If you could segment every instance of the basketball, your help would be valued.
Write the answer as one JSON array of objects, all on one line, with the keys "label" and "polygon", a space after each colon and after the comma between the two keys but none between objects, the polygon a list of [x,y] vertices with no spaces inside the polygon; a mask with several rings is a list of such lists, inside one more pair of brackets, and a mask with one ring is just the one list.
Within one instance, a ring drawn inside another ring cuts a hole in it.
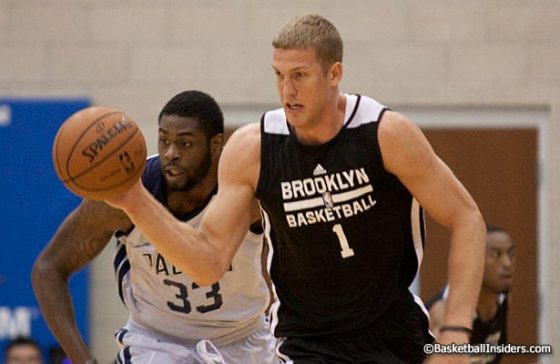
[{"label": "basketball", "polygon": [[141,176],[145,166],[147,151],[145,140],[142,132],[134,121],[121,111],[112,108],[101,106],[94,106],[80,110],[65,120],[59,129],[54,140],[52,154],[55,171],[60,179],[69,190],[82,197],[95,200],[101,200],[123,192],[132,186]]}]

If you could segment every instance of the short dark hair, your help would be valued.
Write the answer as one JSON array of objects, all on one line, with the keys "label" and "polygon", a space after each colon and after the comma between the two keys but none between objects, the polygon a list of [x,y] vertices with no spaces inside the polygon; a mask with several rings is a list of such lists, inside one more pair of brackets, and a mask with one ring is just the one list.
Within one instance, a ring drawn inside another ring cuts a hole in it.
[{"label": "short dark hair", "polygon": [[198,120],[201,127],[209,139],[218,134],[224,132],[224,119],[222,111],[216,101],[209,95],[203,92],[196,90],[188,90],[178,94],[168,101],[161,111],[158,118],[158,123],[160,122],[163,115],[177,115],[183,117],[190,117]]},{"label": "short dark hair", "polygon": [[32,346],[37,349],[37,350],[41,355],[41,348],[38,343],[38,342],[33,339],[29,337],[20,336],[13,339],[6,344],[4,352],[4,361],[7,362],[9,352],[10,352],[13,347],[22,346]]}]

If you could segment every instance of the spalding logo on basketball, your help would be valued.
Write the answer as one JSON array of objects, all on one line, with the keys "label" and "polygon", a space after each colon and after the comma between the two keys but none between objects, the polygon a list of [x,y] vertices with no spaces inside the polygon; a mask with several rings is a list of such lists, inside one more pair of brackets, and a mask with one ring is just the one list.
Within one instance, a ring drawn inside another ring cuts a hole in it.
[{"label": "spalding logo on basketball", "polygon": [[53,146],[53,160],[56,173],[68,189],[84,198],[100,200],[122,192],[131,187],[141,176],[145,166],[147,151],[145,140],[141,131],[135,122],[121,111],[107,107],[95,106],[83,109],[74,114],[64,122],[58,131]]}]

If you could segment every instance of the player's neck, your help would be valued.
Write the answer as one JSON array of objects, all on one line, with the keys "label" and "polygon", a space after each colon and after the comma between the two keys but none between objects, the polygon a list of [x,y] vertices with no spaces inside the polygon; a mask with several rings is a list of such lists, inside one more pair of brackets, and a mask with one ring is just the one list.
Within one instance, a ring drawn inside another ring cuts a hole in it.
[{"label": "player's neck", "polygon": [[498,307],[498,302],[499,294],[497,294],[488,290],[483,287],[480,293],[477,306],[477,312],[479,317],[483,322],[490,321],[496,314]]},{"label": "player's neck", "polygon": [[345,96],[337,92],[335,96],[334,95],[336,101],[331,103],[330,107],[326,108],[313,124],[312,126],[305,128],[293,128],[299,142],[306,145],[320,145],[326,143],[331,140],[337,135],[344,125],[345,112],[347,100]]}]

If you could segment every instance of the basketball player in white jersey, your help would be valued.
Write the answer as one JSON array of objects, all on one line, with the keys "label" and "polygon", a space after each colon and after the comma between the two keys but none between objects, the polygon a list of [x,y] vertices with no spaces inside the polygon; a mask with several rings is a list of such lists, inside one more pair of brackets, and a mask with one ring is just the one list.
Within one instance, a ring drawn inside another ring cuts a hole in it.
[{"label": "basketball player in white jersey", "polygon": [[[237,130],[228,141],[220,161],[218,194],[207,210],[198,229],[183,223],[168,213],[140,183],[107,202],[124,210],[159,249],[196,280],[210,285],[225,274],[251,223],[251,215],[247,210],[257,198],[262,209],[265,232],[270,249],[268,265],[277,299],[271,312],[273,333],[280,338],[277,353],[285,363],[307,364],[312,363],[422,363],[427,356],[422,347],[433,340],[429,333],[427,313],[408,288],[422,260],[422,209],[452,232],[449,265],[450,293],[439,340],[443,344],[468,342],[474,308],[482,280],[485,237],[484,222],[476,204],[464,187],[435,153],[422,133],[408,118],[383,106],[371,98],[339,92],[339,85],[342,79],[342,40],[337,30],[329,21],[318,15],[306,15],[292,20],[283,27],[273,42],[272,65],[282,108],[265,113],[260,124],[251,124]],[[432,363],[466,363],[467,356],[434,356],[427,359]],[[161,224],[151,224],[157,218]]]},{"label": "basketball player in white jersey", "polygon": [[[84,200],[81,205],[66,218],[48,245],[39,256],[33,268],[33,286],[47,324],[73,363],[95,363],[76,326],[67,284],[69,276],[91,261],[107,244],[114,234],[117,240],[114,264],[120,298],[130,313],[128,323],[114,334],[121,347],[116,363],[253,363],[257,364],[274,362],[274,341],[264,315],[269,302],[269,291],[262,273],[261,256],[263,250],[262,227],[257,220],[243,238],[241,246],[225,273],[219,280],[199,283],[169,261],[168,257],[160,253],[122,211],[113,208],[102,202]],[[159,116],[158,155],[148,159],[142,181],[151,194],[177,218],[194,227],[198,227],[202,215],[217,192],[217,166],[223,143],[223,115],[217,103],[207,94],[197,91],[185,91],[172,98],[165,106]],[[250,215],[257,218],[258,212],[255,205]],[[159,224],[158,219],[153,219],[152,224]]]}]

